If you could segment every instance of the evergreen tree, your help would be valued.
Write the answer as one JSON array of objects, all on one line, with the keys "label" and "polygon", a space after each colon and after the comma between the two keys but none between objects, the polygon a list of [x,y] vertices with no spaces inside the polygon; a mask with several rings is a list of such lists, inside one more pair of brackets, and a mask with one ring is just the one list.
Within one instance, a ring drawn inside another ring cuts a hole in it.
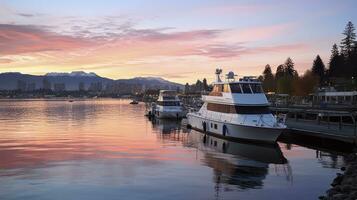
[{"label": "evergreen tree", "polygon": [[202,91],[203,89],[203,83],[199,80],[197,80],[195,86],[195,91],[198,92]]},{"label": "evergreen tree", "polygon": [[190,91],[190,86],[187,82],[185,85],[184,92],[186,94],[188,94]]},{"label": "evergreen tree", "polygon": [[317,85],[318,87],[318,78],[311,70],[307,70],[302,76],[297,79],[294,79],[293,84],[293,95],[300,96],[306,96],[314,92],[316,88]]},{"label": "evergreen tree", "polygon": [[345,38],[342,39],[341,44],[341,52],[343,56],[347,59],[349,59],[352,55],[353,50],[355,45],[356,39],[355,29],[353,24],[350,20],[347,24],[343,33],[344,36],[345,34]]},{"label": "evergreen tree", "polygon": [[284,64],[284,74],[287,76],[294,77],[296,74],[296,72],[294,68],[294,64],[291,58],[289,57],[288,57]]},{"label": "evergreen tree", "polygon": [[284,66],[283,65],[279,65],[277,68],[275,76],[276,81],[280,79],[282,77],[284,77],[284,73],[285,75],[284,70]]},{"label": "evergreen tree", "polygon": [[353,62],[354,56],[354,51],[356,43],[356,37],[354,25],[349,21],[346,26],[345,31],[344,29],[343,35],[345,35],[341,42],[341,53],[343,56],[344,61],[343,66],[343,68],[341,69],[343,77],[348,79],[352,77],[355,72],[354,71],[355,67]]},{"label": "evergreen tree", "polygon": [[334,44],[332,48],[331,53],[329,64],[328,74],[329,78],[334,77],[339,77],[342,75],[341,70],[342,67],[343,69],[343,61],[342,57],[339,52],[338,48],[336,44]]},{"label": "evergreen tree", "polygon": [[264,89],[266,92],[270,92],[275,91],[275,81],[274,76],[272,72],[271,68],[269,64],[268,63],[265,67],[264,72],[263,70],[263,75],[262,80],[263,78],[263,85]]},{"label": "evergreen tree", "polygon": [[202,82],[203,86],[203,89],[204,91],[208,91],[208,86],[206,78],[204,78]]},{"label": "evergreen tree", "polygon": [[291,77],[287,76],[286,76],[279,78],[277,81],[277,93],[283,94],[287,94],[291,95],[292,93],[292,82],[293,82]]},{"label": "evergreen tree", "polygon": [[311,70],[313,74],[317,76],[319,78],[319,82],[320,86],[323,84],[325,72],[325,66],[322,60],[318,54],[315,60],[314,59],[313,65]]}]

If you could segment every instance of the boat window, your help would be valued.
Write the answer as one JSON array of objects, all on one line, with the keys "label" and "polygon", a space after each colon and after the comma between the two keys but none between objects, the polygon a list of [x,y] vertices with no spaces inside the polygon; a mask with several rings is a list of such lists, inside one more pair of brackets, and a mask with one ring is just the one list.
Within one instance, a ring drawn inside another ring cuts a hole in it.
[{"label": "boat window", "polygon": [[240,84],[236,83],[231,83],[230,85],[230,89],[232,93],[242,93],[241,90]]},{"label": "boat window", "polygon": [[223,92],[230,93],[231,93],[231,92],[230,88],[228,84],[224,84]]},{"label": "boat window", "polygon": [[180,102],[178,101],[167,101],[161,102],[163,101],[158,101],[157,104],[163,106],[180,106]]},{"label": "boat window", "polygon": [[247,93],[248,94],[252,93],[250,88],[249,84],[241,84],[243,92],[243,93]]},{"label": "boat window", "polygon": [[250,84],[251,88],[254,94],[255,93],[263,93],[263,88],[262,90],[261,84]]},{"label": "boat window", "polygon": [[222,104],[208,103],[207,106],[207,110],[216,112],[227,113],[246,114],[267,114],[271,113],[271,112],[268,106],[240,106],[228,105]]},{"label": "boat window", "polygon": [[163,96],[163,100],[175,100],[176,97],[174,96]]},{"label": "boat window", "polygon": [[241,114],[270,114],[271,112],[268,106],[235,106],[236,112],[236,113]]}]

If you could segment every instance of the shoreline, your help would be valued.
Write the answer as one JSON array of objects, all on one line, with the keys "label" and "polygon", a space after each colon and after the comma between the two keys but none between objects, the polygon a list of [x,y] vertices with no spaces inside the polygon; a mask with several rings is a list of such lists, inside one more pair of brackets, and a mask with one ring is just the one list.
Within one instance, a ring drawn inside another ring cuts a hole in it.
[{"label": "shoreline", "polygon": [[351,153],[353,154],[349,154],[346,158],[346,165],[340,169],[342,173],[337,173],[337,177],[332,181],[331,185],[332,187],[326,191],[325,195],[320,196],[319,199],[324,200],[353,200],[357,199],[357,157],[356,153]]}]

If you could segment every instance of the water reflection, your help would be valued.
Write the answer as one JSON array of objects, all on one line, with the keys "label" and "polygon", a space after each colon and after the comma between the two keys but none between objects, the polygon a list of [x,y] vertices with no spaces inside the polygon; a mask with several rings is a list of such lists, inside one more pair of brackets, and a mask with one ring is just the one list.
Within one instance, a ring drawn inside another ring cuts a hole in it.
[{"label": "water reflection", "polygon": [[[215,188],[217,192],[221,189],[222,185],[233,185],[243,190],[251,188],[261,188],[264,184],[263,182],[269,172],[269,166],[272,164],[282,166],[274,169],[283,169],[283,174],[287,175],[287,180],[291,180],[292,174],[291,168],[288,164],[287,160],[284,156],[278,144],[268,145],[257,144],[232,141],[204,134],[200,132],[192,130],[187,131],[180,121],[173,120],[151,119],[154,128],[159,130],[161,140],[180,140],[184,146],[198,149],[203,156],[199,158],[202,164],[213,169],[213,176],[212,181],[216,184]],[[185,130],[180,134],[181,129]]]},{"label": "water reflection", "polygon": [[[145,109],[144,104],[130,105],[128,101],[108,99],[110,100],[90,100],[70,102],[66,101],[0,101],[0,199],[117,199],[122,197],[125,199],[258,199],[312,199],[322,194],[335,176],[336,170],[345,160],[338,154],[324,150],[318,151],[298,145],[281,143],[269,146],[229,141],[186,129],[180,122],[163,120],[150,121],[143,116]],[[294,182],[291,178],[294,171]],[[62,196],[58,196],[59,188]]]}]

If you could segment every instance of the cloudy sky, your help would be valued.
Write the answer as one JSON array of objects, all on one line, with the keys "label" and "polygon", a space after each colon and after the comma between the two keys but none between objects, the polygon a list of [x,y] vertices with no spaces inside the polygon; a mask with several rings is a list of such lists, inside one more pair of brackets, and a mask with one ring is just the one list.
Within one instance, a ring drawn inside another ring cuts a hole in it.
[{"label": "cloudy sky", "polygon": [[50,72],[66,72],[81,70],[112,78],[128,78],[138,76],[158,76],[181,83],[190,82],[206,77],[213,81],[213,72],[218,66],[227,71],[232,69],[239,75],[260,75],[266,63],[272,65],[274,71],[278,64],[283,63],[289,55],[296,64],[296,68],[300,74],[311,66],[312,60],[319,53],[327,64],[332,44],[340,42],[345,25],[349,20],[357,25],[357,1],[329,1],[325,0],[299,1],[274,1],[184,0],[178,1],[100,0],[0,0],[0,72],[16,71],[24,73],[39,74]]}]

